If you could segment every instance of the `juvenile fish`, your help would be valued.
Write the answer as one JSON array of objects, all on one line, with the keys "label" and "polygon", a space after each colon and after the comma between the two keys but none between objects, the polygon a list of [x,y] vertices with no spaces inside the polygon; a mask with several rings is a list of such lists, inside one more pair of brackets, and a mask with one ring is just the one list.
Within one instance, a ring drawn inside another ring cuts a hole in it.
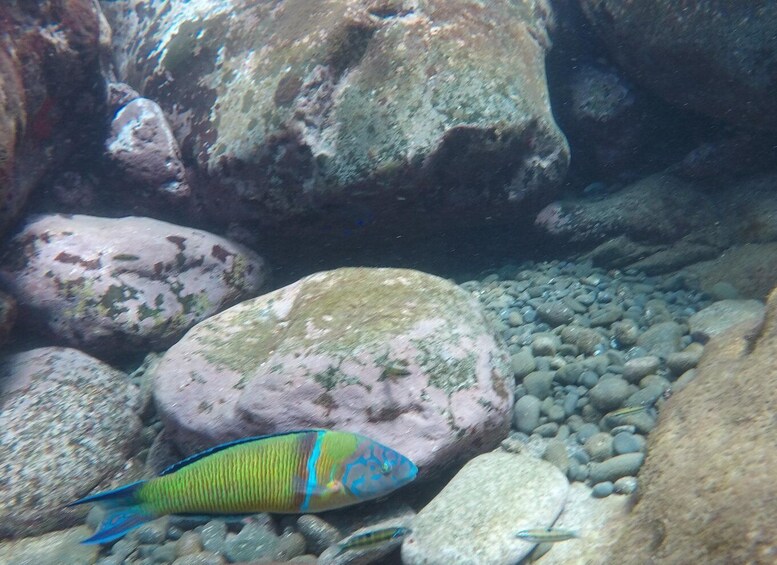
[{"label": "juvenile fish", "polygon": [[369,531],[353,536],[345,542],[338,545],[339,547],[338,555],[348,550],[365,548],[370,546],[377,545],[393,540],[397,540],[403,538],[411,532],[411,528],[401,527],[388,527]]},{"label": "juvenile fish", "polygon": [[640,404],[640,405],[624,407],[610,412],[605,415],[605,418],[609,420],[612,419],[617,419],[636,414],[644,412],[651,408],[651,405],[647,404]]},{"label": "juvenile fish", "polygon": [[390,448],[363,436],[347,432],[324,430],[304,430],[265,436],[246,438],[220,445],[192,456],[166,469],[157,477],[86,497],[69,504],[100,503],[109,510],[95,534],[81,543],[88,544],[109,543],[146,522],[167,514],[217,514],[290,513],[317,512],[343,507],[384,496],[415,479],[417,467],[407,458]]},{"label": "juvenile fish", "polygon": [[576,532],[569,530],[554,528],[538,528],[536,529],[530,529],[522,530],[516,533],[516,537],[528,542],[535,543],[551,543],[563,541],[579,537]]}]

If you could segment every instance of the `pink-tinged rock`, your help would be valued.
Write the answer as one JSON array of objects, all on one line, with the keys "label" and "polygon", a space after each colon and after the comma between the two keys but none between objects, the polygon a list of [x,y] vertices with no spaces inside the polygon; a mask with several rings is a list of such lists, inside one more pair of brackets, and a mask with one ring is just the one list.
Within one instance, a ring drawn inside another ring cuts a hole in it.
[{"label": "pink-tinged rock", "polygon": [[16,538],[62,528],[74,524],[83,513],[62,506],[82,496],[123,467],[139,436],[141,424],[135,412],[138,406],[138,391],[125,374],[77,350],[58,348],[41,348],[6,357],[0,365],[0,538]]},{"label": "pink-tinged rock", "polygon": [[276,291],[235,306],[195,326],[165,354],[155,371],[155,399],[170,438],[185,452],[244,436],[315,427],[342,429],[361,433],[383,442],[412,458],[425,474],[496,445],[508,431],[513,397],[508,353],[488,323],[477,301],[458,287],[442,279],[413,270],[346,268],[311,275]]},{"label": "pink-tinged rock", "polygon": [[[179,147],[165,116],[158,104],[145,98],[137,98],[130,101],[118,110],[111,123],[111,131],[105,145],[108,157],[118,169],[122,182],[135,185],[142,190],[168,197],[179,198],[189,196],[191,191],[187,181]],[[118,90],[114,88],[111,93],[118,94]]]},{"label": "pink-tinged rock", "polygon": [[265,279],[265,263],[250,250],[207,232],[140,217],[114,219],[85,216],[46,215],[35,218],[9,242],[0,265],[0,275],[17,299],[25,322],[41,326],[60,342],[91,351],[100,356],[111,357],[129,352],[164,348],[182,336],[191,326],[227,306],[256,294]]}]

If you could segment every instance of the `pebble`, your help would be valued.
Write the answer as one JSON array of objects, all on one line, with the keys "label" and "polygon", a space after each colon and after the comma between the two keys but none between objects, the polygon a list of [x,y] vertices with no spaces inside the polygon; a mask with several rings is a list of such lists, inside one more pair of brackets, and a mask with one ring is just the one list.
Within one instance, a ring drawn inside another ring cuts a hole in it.
[{"label": "pebble", "polygon": [[536,369],[536,365],[534,357],[528,349],[522,349],[511,356],[511,364],[514,376],[519,381]]},{"label": "pebble", "polygon": [[696,367],[701,358],[703,351],[703,345],[696,343],[689,346],[683,351],[670,354],[667,358],[667,366],[673,375],[678,376]]},{"label": "pebble", "polygon": [[251,561],[275,556],[278,550],[279,538],[262,523],[248,522],[237,535],[227,537],[223,554],[229,562]]},{"label": "pebble", "polygon": [[211,552],[202,552],[183,556],[173,561],[171,565],[224,565],[228,562],[221,556]]},{"label": "pebble", "polygon": [[595,424],[591,423],[586,423],[581,426],[577,433],[578,440],[581,444],[585,444],[589,439],[600,431],[599,427]]},{"label": "pebble", "polygon": [[593,484],[608,481],[614,481],[622,477],[629,476],[636,476],[644,460],[644,454],[640,453],[627,453],[629,454],[618,455],[602,462],[593,462],[589,464],[589,478]]},{"label": "pebble", "polygon": [[636,477],[630,476],[618,478],[614,483],[614,492],[621,494],[630,494],[636,491],[638,485],[638,481]]},{"label": "pebble", "polygon": [[567,364],[556,371],[555,380],[563,385],[572,385],[577,384],[581,374],[586,370],[586,366],[580,362],[573,362]]},{"label": "pebble", "polygon": [[593,388],[598,383],[599,377],[597,373],[590,370],[586,370],[581,373],[577,383],[589,389]]},{"label": "pebble", "polygon": [[527,395],[520,398],[516,403],[514,407],[513,420],[514,426],[517,430],[530,435],[534,429],[539,425],[539,421],[541,401],[536,397],[531,395]]},{"label": "pebble", "polygon": [[586,452],[590,456],[591,460],[601,462],[613,456],[613,438],[609,433],[603,432],[597,432],[584,443],[584,448]]},{"label": "pebble", "polygon": [[608,326],[621,319],[623,313],[621,309],[613,307],[607,307],[596,312],[590,317],[591,327]]},{"label": "pebble", "polygon": [[559,425],[554,422],[547,422],[549,423],[542,424],[538,426],[534,429],[534,433],[538,434],[543,437],[549,438],[557,435],[559,429]]},{"label": "pebble", "polygon": [[165,516],[156,520],[143,524],[136,529],[134,535],[140,544],[159,544],[165,541],[168,527],[169,527],[169,517]]},{"label": "pebble", "polygon": [[547,323],[552,327],[556,327],[571,323],[574,319],[575,313],[570,307],[559,301],[547,302],[540,305],[537,309],[537,314],[539,319]]},{"label": "pebble", "polygon": [[575,345],[581,353],[592,355],[605,345],[606,339],[597,331],[593,329],[575,325],[569,325],[562,330],[560,336],[563,342]]},{"label": "pebble", "polygon": [[220,520],[211,520],[203,526],[200,533],[203,547],[207,551],[215,553],[223,553],[225,548],[225,543],[227,531],[226,523]]},{"label": "pebble", "polygon": [[337,528],[321,518],[310,514],[306,514],[298,518],[297,523],[297,527],[305,538],[307,542],[308,549],[314,553],[319,554],[328,547],[335,544],[343,537]]},{"label": "pebble", "polygon": [[618,455],[629,453],[639,452],[643,446],[634,434],[626,432],[619,432],[613,438],[612,445],[612,449],[615,454]]},{"label": "pebble", "polygon": [[565,474],[567,474],[570,466],[570,461],[565,444],[559,440],[555,439],[548,442],[548,444],[542,458],[551,463]]},{"label": "pebble", "polygon": [[534,334],[532,342],[532,353],[536,356],[546,356],[551,357],[555,355],[561,344],[557,335],[545,333],[540,333],[538,334]]},{"label": "pebble", "polygon": [[614,490],[614,486],[612,482],[608,481],[604,481],[596,484],[592,487],[592,491],[591,493],[594,498],[603,498],[612,494]]},{"label": "pebble", "polygon": [[641,347],[660,357],[665,358],[670,354],[680,349],[680,339],[684,333],[680,325],[673,321],[665,321],[653,325],[638,337],[637,344]]},{"label": "pebble", "polygon": [[656,356],[651,355],[649,356],[634,358],[629,360],[624,363],[622,377],[631,383],[637,383],[646,376],[655,373],[660,368],[661,364],[660,358]]},{"label": "pebble", "polygon": [[514,327],[518,327],[524,325],[524,321],[523,317],[519,311],[515,310],[511,310],[508,315],[507,321],[510,326]]},{"label": "pebble", "polygon": [[631,388],[627,382],[621,377],[614,377],[610,378],[603,378],[590,390],[589,395],[590,401],[594,408],[603,413],[606,413],[620,407],[623,403],[631,394]]},{"label": "pebble", "polygon": [[[612,327],[614,337],[620,345],[625,346],[636,345],[640,333],[639,326],[635,320],[631,319],[625,319],[621,321],[614,323]],[[634,313],[627,311],[627,314]]]},{"label": "pebble", "polygon": [[552,383],[556,372],[550,371],[535,371],[526,376],[523,380],[523,384],[528,394],[534,396],[542,401],[549,396],[551,392]]},{"label": "pebble", "polygon": [[202,543],[199,535],[196,532],[188,531],[183,533],[176,542],[176,555],[179,557],[198,553],[203,551]]}]

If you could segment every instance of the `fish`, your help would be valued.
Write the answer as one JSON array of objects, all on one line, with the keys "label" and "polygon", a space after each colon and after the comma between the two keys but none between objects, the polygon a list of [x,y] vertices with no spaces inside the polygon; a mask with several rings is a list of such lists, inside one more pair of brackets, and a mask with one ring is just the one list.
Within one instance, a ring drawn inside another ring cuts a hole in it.
[{"label": "fish", "polygon": [[515,537],[531,543],[551,543],[569,540],[578,537],[577,533],[571,530],[567,530],[558,528],[539,528],[535,529],[527,529],[516,532]]},{"label": "fish", "polygon": [[399,540],[411,533],[411,529],[406,527],[396,526],[392,527],[382,528],[361,533],[351,537],[347,540],[338,544],[339,550],[336,555],[339,555],[349,550],[366,548],[374,545],[378,545],[393,540]]},{"label": "fish", "polygon": [[87,545],[109,543],[144,523],[164,515],[237,515],[263,512],[285,514],[317,512],[339,508],[382,497],[414,480],[418,470],[412,461],[400,453],[365,436],[343,431],[312,429],[244,438],[216,446],[186,458],[162,471],[159,476],[88,496],[70,503],[67,507],[90,503],[100,503],[109,510],[94,535],[80,542]]},{"label": "fish", "polygon": [[605,415],[605,419],[609,420],[616,419],[640,413],[644,412],[651,408],[652,404],[639,404],[641,405],[630,406],[624,407],[610,412]]}]

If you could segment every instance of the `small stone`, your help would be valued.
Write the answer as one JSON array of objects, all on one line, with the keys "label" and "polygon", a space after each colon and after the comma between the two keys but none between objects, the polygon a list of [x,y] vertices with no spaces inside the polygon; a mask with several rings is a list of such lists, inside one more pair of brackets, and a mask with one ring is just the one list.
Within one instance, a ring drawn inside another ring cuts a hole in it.
[{"label": "small stone", "polygon": [[118,540],[111,548],[111,554],[123,560],[127,558],[131,554],[139,547],[139,543],[135,537],[125,537]]},{"label": "small stone", "polygon": [[570,391],[565,397],[562,404],[562,408],[566,417],[573,415],[577,407],[580,396],[577,391]]},{"label": "small stone", "polygon": [[630,494],[636,491],[638,484],[637,478],[632,476],[625,476],[627,477],[622,477],[616,480],[614,484],[614,492],[620,494]]},{"label": "small stone", "polygon": [[250,522],[244,526],[242,530],[237,534],[226,539],[224,555],[229,562],[250,561],[268,557],[272,557],[277,553],[279,544],[279,538],[274,532],[270,531],[266,525]]},{"label": "small stone", "polygon": [[135,536],[140,544],[160,544],[166,540],[166,535],[169,524],[169,517],[167,516],[143,524],[135,530]]},{"label": "small stone", "polygon": [[680,348],[680,339],[683,335],[683,331],[680,325],[672,321],[656,323],[638,337],[637,344],[641,347],[660,357],[665,358],[671,353],[678,351]]},{"label": "small stone", "polygon": [[536,397],[531,395],[527,395],[522,397],[515,403],[513,417],[513,422],[514,426],[517,430],[530,435],[534,429],[538,426],[539,421],[541,401]]},{"label": "small stone", "polygon": [[657,371],[661,365],[661,361],[659,357],[652,355],[648,356],[635,358],[625,362],[623,366],[623,378],[631,383],[638,383],[644,377]]},{"label": "small stone", "polygon": [[640,333],[638,324],[633,319],[625,319],[621,321],[614,323],[612,327],[614,337],[620,345],[628,347],[636,344]]},{"label": "small stone", "polygon": [[608,481],[604,481],[596,484],[592,487],[592,491],[591,493],[594,498],[603,498],[612,494],[614,490],[614,486],[612,482]]},{"label": "small stone", "polygon": [[673,375],[680,375],[696,367],[702,356],[704,347],[700,344],[694,343],[687,347],[684,351],[672,353],[667,358],[667,365]]},{"label": "small stone", "polygon": [[712,285],[709,292],[715,300],[732,300],[740,298],[739,291],[733,285],[725,281],[721,281]]},{"label": "small stone", "polygon": [[199,534],[193,531],[187,531],[182,533],[181,537],[176,542],[176,555],[179,557],[186,555],[190,555],[202,552],[203,549],[201,540]]},{"label": "small stone", "polygon": [[526,376],[523,380],[523,384],[528,394],[536,397],[541,400],[545,399],[550,395],[552,384],[555,374],[553,371],[535,371]]},{"label": "small stone", "polygon": [[599,432],[590,437],[584,444],[584,448],[593,461],[603,461],[613,456],[613,438],[609,433],[603,432]]},{"label": "small stone", "polygon": [[225,542],[227,531],[227,527],[226,523],[220,520],[212,520],[203,526],[200,534],[203,546],[206,551],[222,554],[225,549]]},{"label": "small stone", "polygon": [[559,429],[559,425],[554,422],[547,422],[549,423],[542,424],[538,426],[534,429],[534,433],[535,433],[543,437],[549,438],[553,437],[557,435]]},{"label": "small stone", "polygon": [[558,348],[561,345],[558,336],[551,334],[541,333],[533,335],[532,348],[532,353],[536,356],[546,356],[551,357],[555,355]]},{"label": "small stone", "polygon": [[566,413],[563,407],[557,404],[554,404],[548,409],[547,414],[548,420],[552,422],[560,423],[564,421],[566,417]]},{"label": "small stone", "polygon": [[741,324],[747,324],[752,328],[756,328],[764,318],[765,312],[765,307],[763,303],[757,300],[720,300],[692,315],[689,320],[691,334],[696,335],[701,335],[711,338],[721,334],[731,327]]},{"label": "small stone", "polygon": [[515,379],[519,381],[536,369],[536,365],[535,360],[531,352],[527,349],[522,349],[511,356],[511,364]]},{"label": "small stone", "polygon": [[222,556],[211,552],[202,552],[198,553],[182,556],[173,561],[172,565],[225,565],[227,562]]},{"label": "small stone", "polygon": [[663,394],[664,390],[660,385],[651,384],[635,392],[628,397],[624,403],[624,406],[641,406],[652,407]]},{"label": "small stone", "polygon": [[511,310],[508,315],[507,322],[512,327],[516,327],[520,326],[524,324],[524,320],[520,312],[516,310]]},{"label": "small stone", "polygon": [[337,528],[321,518],[312,514],[307,514],[299,517],[297,521],[297,527],[300,532],[305,538],[308,549],[314,553],[319,554],[328,547],[335,544],[343,537]]},{"label": "small stone", "polygon": [[176,542],[168,542],[158,546],[151,552],[151,558],[157,563],[170,563],[176,559]]},{"label": "small stone", "polygon": [[589,398],[592,406],[601,412],[605,413],[620,407],[629,396],[632,390],[628,383],[620,377],[614,377],[610,378],[602,379],[589,391]]},{"label": "small stone", "polygon": [[621,455],[627,453],[631,453],[640,452],[641,444],[636,437],[630,433],[622,432],[615,435],[612,442],[612,446],[613,452],[617,455]]},{"label": "small stone", "polygon": [[578,362],[574,362],[567,364],[556,371],[555,380],[561,384],[566,385],[572,385],[577,384],[581,374],[586,370],[585,364]]},{"label": "small stone", "polygon": [[574,319],[575,313],[570,307],[561,302],[556,301],[543,303],[537,309],[537,314],[539,319],[547,323],[552,327],[556,327],[571,323]]},{"label": "small stone", "polygon": [[590,423],[586,423],[581,426],[577,433],[578,440],[581,444],[585,444],[589,439],[600,431],[597,425]]},{"label": "small stone", "polygon": [[644,454],[640,453],[627,453],[629,454],[618,455],[603,462],[593,462],[589,464],[589,478],[594,484],[607,481],[614,481],[622,477],[629,476],[636,476],[644,460]]},{"label": "small stone", "polygon": [[577,346],[581,353],[592,355],[594,353],[605,344],[606,340],[599,332],[593,329],[584,327],[577,325],[570,325],[563,329],[560,336],[563,342],[573,344]]},{"label": "small stone", "polygon": [[612,307],[608,307],[594,312],[591,316],[591,327],[603,327],[608,326],[621,319],[623,313],[620,308]]},{"label": "small stone", "polygon": [[593,388],[598,383],[599,377],[596,372],[590,370],[586,370],[581,373],[577,383],[588,389]]}]

